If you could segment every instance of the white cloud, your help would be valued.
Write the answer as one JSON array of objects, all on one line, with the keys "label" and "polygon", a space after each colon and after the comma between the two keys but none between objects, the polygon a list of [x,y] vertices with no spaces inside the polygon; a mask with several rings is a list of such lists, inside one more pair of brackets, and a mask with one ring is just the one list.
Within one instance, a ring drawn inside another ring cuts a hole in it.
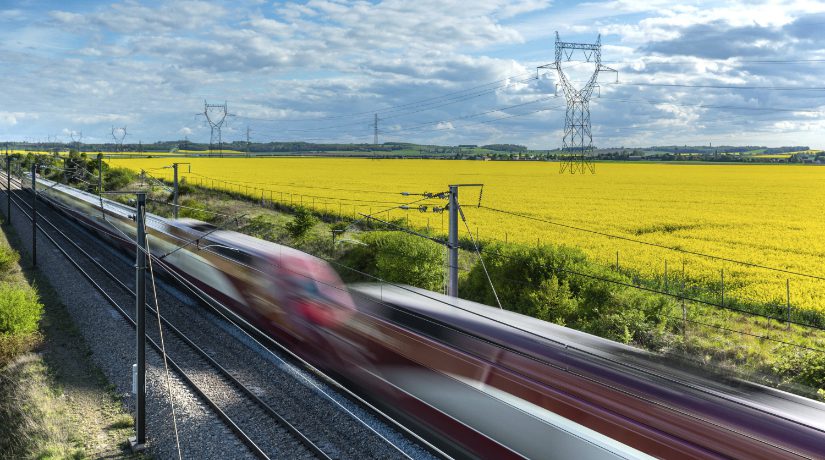
[{"label": "white cloud", "polygon": [[[817,86],[820,67],[741,62],[746,56],[825,58],[825,46],[809,32],[825,6],[821,2],[773,0],[716,4],[689,0],[677,6],[671,2],[613,1],[579,5],[560,5],[541,0],[416,1],[386,0],[376,2],[324,0],[270,4],[240,0],[228,2],[126,0],[63,11],[0,10],[0,66],[0,84],[9,91],[1,97],[0,136],[43,136],[69,126],[106,138],[112,123],[129,123],[132,140],[162,139],[185,135],[202,141],[210,132],[193,117],[202,110],[203,99],[229,102],[231,117],[223,134],[228,138],[240,137],[248,123],[260,139],[370,140],[372,115],[379,110],[388,132],[395,126],[397,139],[457,143],[514,142],[544,148],[559,146],[564,98],[498,111],[492,109],[529,102],[552,95],[555,78],[530,79],[536,66],[552,60],[552,31],[559,29],[564,40],[587,41],[602,33],[604,63],[620,70],[620,82],[750,85]],[[679,141],[680,136],[730,138],[730,133],[775,136],[771,146],[789,141],[816,144],[815,128],[822,118],[821,113],[765,110],[744,111],[733,107],[820,109],[819,93],[724,90],[610,85],[613,76],[603,76],[601,98],[590,103],[597,145]],[[481,85],[511,77],[510,84]],[[21,124],[23,113],[40,115]],[[466,120],[460,117],[489,112]]]}]

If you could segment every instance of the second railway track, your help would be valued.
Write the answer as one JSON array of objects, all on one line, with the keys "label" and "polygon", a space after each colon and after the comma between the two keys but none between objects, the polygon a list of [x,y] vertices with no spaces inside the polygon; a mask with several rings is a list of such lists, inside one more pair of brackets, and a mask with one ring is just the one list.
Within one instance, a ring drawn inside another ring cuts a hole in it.
[{"label": "second railway track", "polygon": [[[201,308],[197,301],[159,281],[158,298],[170,366],[198,395],[247,447],[251,453],[259,458],[428,458],[431,453],[399,433],[394,433],[367,412],[304,375],[284,358],[275,356],[282,366],[273,366],[273,360],[253,351],[227,330],[232,328]],[[55,210],[42,205],[38,209],[40,230],[129,323],[134,324],[134,267],[127,257],[104,244],[86,229]],[[156,326],[149,326],[158,313],[147,301],[147,341],[159,352],[159,334]],[[12,201],[18,212],[31,213],[30,191],[12,190]],[[149,300],[152,293],[149,283]]]}]

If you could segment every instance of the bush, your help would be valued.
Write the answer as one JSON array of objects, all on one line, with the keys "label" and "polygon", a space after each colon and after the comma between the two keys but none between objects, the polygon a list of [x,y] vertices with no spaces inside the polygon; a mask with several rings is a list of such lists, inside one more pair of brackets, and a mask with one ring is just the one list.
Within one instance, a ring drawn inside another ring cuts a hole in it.
[{"label": "bush", "polygon": [[117,190],[127,186],[129,184],[136,179],[136,174],[132,171],[126,168],[116,167],[108,168],[105,174],[104,181],[104,188],[107,190]]},{"label": "bush", "polygon": [[790,382],[805,385],[815,390],[822,391],[825,387],[825,354],[816,351],[803,349],[787,345],[783,345],[774,351],[777,356],[777,360],[773,365],[773,371],[778,374],[783,376]]},{"label": "bush", "polygon": [[[565,323],[577,317],[578,303],[575,295],[580,289],[576,280],[570,278],[568,273],[561,269],[576,267],[586,259],[581,251],[568,248],[548,246],[532,247],[515,244],[497,244],[485,246],[484,256],[488,271],[504,308],[541,319]],[[489,305],[496,305],[495,298],[486,276],[480,264],[476,264],[459,287],[460,296]]]},{"label": "bush", "polygon": [[289,234],[295,239],[301,239],[314,227],[318,220],[310,211],[305,208],[298,208],[293,219],[285,225],[285,227]]},{"label": "bush", "polygon": [[29,287],[17,286],[7,283],[0,286],[0,334],[28,334],[36,331],[42,313],[43,307],[40,303],[37,295],[35,291]]},{"label": "bush", "polygon": [[10,247],[8,246],[0,246],[0,276],[4,275],[16,265],[19,260],[19,254]]},{"label": "bush", "polygon": [[214,218],[216,215],[205,210],[206,206],[202,203],[194,199],[188,198],[180,201],[179,217],[190,218],[208,222]]},{"label": "bush", "polygon": [[[670,299],[614,284],[605,280],[629,281],[623,276],[590,263],[580,250],[561,246],[528,246],[512,244],[496,244],[486,248],[485,261],[503,307],[533,317],[562,324],[616,341],[640,344],[653,349],[666,346],[671,329],[667,316],[674,316],[675,303]],[[475,264],[459,289],[462,296],[490,305],[495,305],[495,299],[481,264]]]},{"label": "bush", "polygon": [[248,221],[244,226],[240,228],[241,232],[258,238],[270,241],[278,241],[277,225],[273,218],[270,216],[262,214],[251,218]]},{"label": "bush", "polygon": [[[429,290],[440,290],[443,283],[444,255],[440,246],[415,236],[397,232],[372,232],[363,234],[363,241],[367,246],[355,245],[342,257],[342,263],[361,272],[396,283],[407,284]],[[348,281],[370,279],[351,271],[343,270],[341,276]]]}]

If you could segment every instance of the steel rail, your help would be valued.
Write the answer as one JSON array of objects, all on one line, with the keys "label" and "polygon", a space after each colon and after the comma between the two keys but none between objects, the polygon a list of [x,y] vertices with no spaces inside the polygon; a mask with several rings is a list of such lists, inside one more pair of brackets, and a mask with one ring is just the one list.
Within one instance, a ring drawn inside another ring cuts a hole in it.
[{"label": "steel rail", "polygon": [[[203,390],[199,387],[194,382],[172,358],[167,355],[168,361],[171,366],[180,376],[213,410],[224,422],[250,449],[258,458],[266,459],[270,458],[226,413],[222,411],[215,401],[208,397]],[[105,299],[113,307],[125,318],[132,328],[136,328],[136,323],[129,315],[93,277],[50,235],[38,223],[37,228],[89,282]],[[162,353],[161,347],[147,334],[148,342],[156,352]],[[17,201],[13,196],[12,201],[24,216],[30,216]],[[43,217],[43,221],[48,220]]]}]

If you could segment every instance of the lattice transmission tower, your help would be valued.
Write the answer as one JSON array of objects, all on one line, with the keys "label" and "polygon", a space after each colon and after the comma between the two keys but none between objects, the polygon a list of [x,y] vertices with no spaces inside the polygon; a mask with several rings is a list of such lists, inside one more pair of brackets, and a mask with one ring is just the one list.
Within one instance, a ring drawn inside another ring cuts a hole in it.
[{"label": "lattice transmission tower", "polygon": [[[618,71],[601,64],[601,44],[599,35],[595,44],[585,43],[561,42],[557,31],[555,43],[555,62],[541,66],[537,69],[556,69],[558,81],[557,86],[561,86],[567,102],[562,152],[564,152],[560,161],[560,173],[568,172],[572,174],[590,172],[595,174],[595,167],[589,155],[593,148],[589,105],[589,101],[595,89],[599,88],[598,81],[598,73],[606,71],[615,73],[618,83]],[[573,57],[580,51],[583,56],[584,62],[593,64],[593,72],[579,89],[568,77],[563,70],[563,63],[574,61]]]},{"label": "lattice transmission tower", "polygon": [[210,144],[209,151],[210,155],[214,153],[215,144],[217,144],[219,153],[222,157],[223,150],[222,145],[222,137],[221,130],[228,114],[227,103],[221,104],[210,104],[206,101],[204,101],[204,109],[203,114],[210,126],[211,130]]},{"label": "lattice transmission tower", "polygon": [[112,126],[111,135],[115,143],[116,151],[123,151],[123,143],[125,138],[128,134],[125,126],[123,127],[117,127]]},{"label": "lattice transmission tower", "polygon": [[374,117],[374,122],[373,126],[374,130],[373,132],[374,134],[373,145],[376,146],[378,145],[379,123],[379,118],[377,112]]}]

